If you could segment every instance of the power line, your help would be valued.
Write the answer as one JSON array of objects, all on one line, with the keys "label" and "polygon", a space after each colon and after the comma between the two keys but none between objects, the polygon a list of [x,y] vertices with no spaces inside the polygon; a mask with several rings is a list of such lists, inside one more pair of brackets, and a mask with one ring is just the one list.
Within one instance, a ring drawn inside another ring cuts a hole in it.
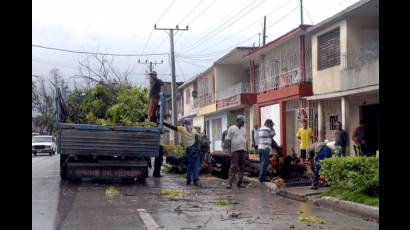
[{"label": "power line", "polygon": [[[170,8],[173,4],[176,1],[174,0],[173,0],[163,12],[160,16],[156,21],[154,24],[157,24],[162,18]],[[147,40],[141,53],[144,53],[146,48],[148,46],[150,39],[151,41],[152,34],[154,30],[152,28],[151,30]]]},{"label": "power line", "polygon": [[183,17],[178,23],[178,25],[182,23],[184,20],[185,19],[195,11],[197,7],[203,3],[204,2],[203,0],[199,0],[198,4],[195,5],[188,13],[188,14]]},{"label": "power line", "polygon": [[294,8],[289,12],[285,15],[283,16],[272,24],[267,27],[268,28],[269,28],[275,25],[285,18],[292,14],[293,12],[299,8],[299,6],[298,6]]},{"label": "power line", "polygon": [[[216,44],[220,44],[220,42],[226,41],[233,38],[234,37],[252,26],[256,23],[263,19],[265,17],[261,17],[261,18],[244,27],[234,34],[229,36],[230,37],[219,40],[212,45],[205,48],[197,52],[200,52],[208,49]],[[274,13],[282,8],[292,2],[293,1],[286,1],[285,3],[274,10],[265,15],[268,16]]]},{"label": "power line", "polygon": [[92,52],[80,51],[70,50],[58,48],[49,47],[45,46],[32,44],[32,47],[40,48],[58,51],[65,52],[81,54],[96,55],[116,56],[153,56],[168,55],[168,53],[160,53],[142,54],[127,54],[109,53]]},{"label": "power line", "polygon": [[[185,51],[188,49],[196,47],[202,43],[206,41],[211,37],[221,32],[228,27],[233,24],[239,21],[240,20],[232,20],[239,16],[243,16],[242,17],[248,14],[258,7],[259,6],[267,0],[263,0],[259,2],[255,5],[255,6],[246,12],[245,14],[241,15],[242,12],[246,10],[252,5],[256,2],[251,2],[251,3],[247,5],[243,8],[237,13],[231,17],[219,26],[214,29],[203,36],[201,36],[201,38],[189,46],[188,46],[183,50]],[[225,25],[230,22],[232,22],[231,23],[224,27],[223,26]],[[211,36],[209,35],[214,34]],[[223,27],[222,28],[222,29],[219,28]]]},{"label": "power line", "polygon": [[309,12],[308,11],[304,6],[303,8],[306,12],[312,25],[314,24],[314,23],[311,17],[310,16]]}]

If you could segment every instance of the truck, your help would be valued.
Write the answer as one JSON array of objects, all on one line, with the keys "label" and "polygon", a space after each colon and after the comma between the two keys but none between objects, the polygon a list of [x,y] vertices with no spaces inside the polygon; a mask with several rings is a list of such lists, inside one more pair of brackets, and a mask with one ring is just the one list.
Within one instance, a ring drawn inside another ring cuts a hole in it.
[{"label": "truck", "polygon": [[148,168],[150,163],[151,157],[157,157],[159,154],[160,140],[163,127],[163,111],[164,99],[161,94],[159,110],[159,127],[150,128],[117,126],[107,126],[88,124],[77,124],[59,123],[59,127],[57,133],[57,150],[60,155],[60,176],[62,180],[80,180],[84,178],[96,178],[123,179],[129,181],[136,179],[143,181],[148,175]]}]

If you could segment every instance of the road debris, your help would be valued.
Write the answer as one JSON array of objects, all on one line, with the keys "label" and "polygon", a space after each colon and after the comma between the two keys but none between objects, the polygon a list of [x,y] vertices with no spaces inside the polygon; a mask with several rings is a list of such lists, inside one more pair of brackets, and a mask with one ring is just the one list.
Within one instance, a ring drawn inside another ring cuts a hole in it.
[{"label": "road debris", "polygon": [[114,197],[119,195],[119,191],[113,186],[110,186],[106,189],[105,194],[109,202],[112,202],[112,200]]},{"label": "road debris", "polygon": [[222,206],[228,205],[231,203],[227,200],[218,200],[214,203],[217,205]]},{"label": "road debris", "polygon": [[183,196],[183,192],[168,188],[166,189],[161,189],[160,195],[161,194],[163,196],[179,197],[182,197]]}]

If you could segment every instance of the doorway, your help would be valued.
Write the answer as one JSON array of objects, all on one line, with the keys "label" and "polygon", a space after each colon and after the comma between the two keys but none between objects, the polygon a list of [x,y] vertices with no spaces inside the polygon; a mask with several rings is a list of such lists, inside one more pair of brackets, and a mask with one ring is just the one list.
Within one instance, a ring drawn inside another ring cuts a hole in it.
[{"label": "doorway", "polygon": [[379,150],[379,104],[374,104],[370,105],[365,105],[361,106],[360,110],[361,112],[361,119],[363,120],[365,128],[364,129],[364,136],[365,140],[367,143],[367,147],[366,154],[369,156],[374,156],[376,155],[376,151]]}]

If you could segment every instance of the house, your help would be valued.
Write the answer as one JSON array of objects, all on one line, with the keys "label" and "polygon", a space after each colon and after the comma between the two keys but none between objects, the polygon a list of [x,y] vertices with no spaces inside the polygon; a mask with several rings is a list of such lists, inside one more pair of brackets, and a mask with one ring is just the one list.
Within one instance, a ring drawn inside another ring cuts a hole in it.
[{"label": "house", "polygon": [[[333,16],[309,28],[307,32],[311,35],[312,60],[313,96],[307,97],[308,100],[317,104],[318,135],[320,140],[334,141],[335,137],[335,125],[336,121],[342,122],[343,128],[349,133],[349,138],[361,119],[365,124],[365,138],[368,143],[369,153],[374,155],[379,148],[379,31],[379,0],[362,0]],[[347,150],[350,154],[354,153],[352,140]]]},{"label": "house", "polygon": [[294,151],[299,152],[299,144],[296,138],[297,129],[301,126],[301,122],[304,118],[309,120],[310,127],[314,126],[313,106],[308,104],[304,97],[312,95],[311,54],[310,38],[307,34],[308,25],[301,25],[296,28],[250,53],[247,57],[252,85],[257,95],[256,100],[255,114],[257,126],[262,126],[266,119],[272,119],[275,124],[276,135],[274,138],[277,143],[282,146],[283,155],[290,154]]}]

